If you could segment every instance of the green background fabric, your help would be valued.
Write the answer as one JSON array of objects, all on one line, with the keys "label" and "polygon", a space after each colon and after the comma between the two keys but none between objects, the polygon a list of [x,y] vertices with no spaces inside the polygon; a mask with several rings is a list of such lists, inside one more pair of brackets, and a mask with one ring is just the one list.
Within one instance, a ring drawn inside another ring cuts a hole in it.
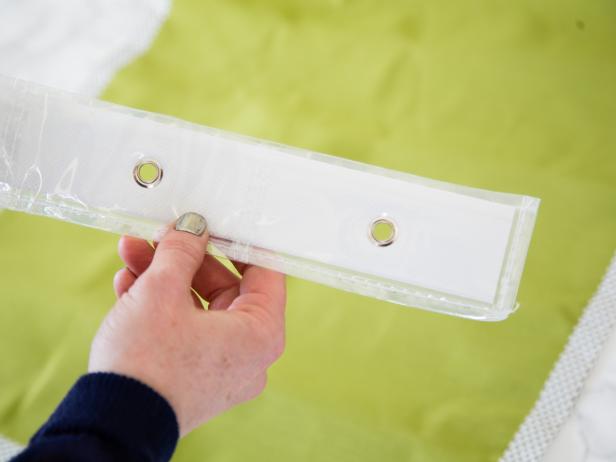
[{"label": "green background fabric", "polygon": [[[543,200],[519,296],[521,309],[504,323],[486,324],[396,306],[295,279],[289,281],[287,351],[271,371],[264,395],[212,421],[180,442],[175,461],[492,461],[498,458],[532,404],[567,337],[601,277],[616,245],[616,6],[613,1],[495,1],[443,2],[417,1],[177,0],[152,49],[120,73],[105,93],[104,99],[201,123],[429,177],[489,189],[533,195]],[[121,264],[115,254],[116,236],[43,218],[5,212],[0,217],[0,432],[22,442],[42,423],[78,375],[85,372],[90,339],[113,300],[111,277]]]}]

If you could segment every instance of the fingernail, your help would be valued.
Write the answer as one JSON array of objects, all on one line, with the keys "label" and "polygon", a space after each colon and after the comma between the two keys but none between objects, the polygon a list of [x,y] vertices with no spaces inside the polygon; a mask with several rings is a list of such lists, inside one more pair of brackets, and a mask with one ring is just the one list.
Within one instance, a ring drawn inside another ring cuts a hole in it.
[{"label": "fingernail", "polygon": [[179,217],[175,225],[175,230],[179,231],[186,232],[193,234],[197,236],[201,236],[207,229],[207,223],[204,217],[196,213],[188,212]]}]

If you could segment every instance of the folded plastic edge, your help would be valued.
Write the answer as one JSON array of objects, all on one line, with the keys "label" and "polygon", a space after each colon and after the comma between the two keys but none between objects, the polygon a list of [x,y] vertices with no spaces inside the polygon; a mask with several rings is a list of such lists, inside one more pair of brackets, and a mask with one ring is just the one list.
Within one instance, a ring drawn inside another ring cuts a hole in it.
[{"label": "folded plastic edge", "polygon": [[[233,242],[213,236],[208,251],[213,255],[253,264],[348,291],[406,306],[482,321],[497,321],[505,319],[513,311],[517,289],[534,223],[539,200],[528,197],[525,206],[519,210],[511,238],[495,304],[481,304],[476,301],[400,283],[393,283],[384,279],[321,263],[315,263],[298,257],[274,252],[247,244]],[[77,205],[56,203],[39,198],[31,199],[0,191],[0,207],[58,219],[101,230],[152,240],[158,240],[166,228],[166,224],[111,212],[82,208]]]}]

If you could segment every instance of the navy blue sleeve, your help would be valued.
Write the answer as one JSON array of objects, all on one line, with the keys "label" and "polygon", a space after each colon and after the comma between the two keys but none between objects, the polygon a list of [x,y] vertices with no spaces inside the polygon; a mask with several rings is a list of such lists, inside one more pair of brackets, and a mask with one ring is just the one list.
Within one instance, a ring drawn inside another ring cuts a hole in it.
[{"label": "navy blue sleeve", "polygon": [[25,450],[14,458],[12,462],[30,462],[34,461],[93,462],[124,461],[162,462],[170,460],[179,438],[179,430],[175,414],[168,402],[154,390],[138,381],[124,376],[108,373],[94,373],[82,376],[76,383],[49,419],[33,437]]}]

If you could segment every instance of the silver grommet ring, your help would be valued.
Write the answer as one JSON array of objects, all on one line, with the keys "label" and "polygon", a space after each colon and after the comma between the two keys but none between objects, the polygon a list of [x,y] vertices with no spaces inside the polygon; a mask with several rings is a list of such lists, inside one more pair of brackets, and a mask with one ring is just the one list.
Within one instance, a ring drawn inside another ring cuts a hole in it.
[{"label": "silver grommet ring", "polygon": [[148,159],[149,160],[142,160],[136,164],[133,170],[133,178],[138,185],[145,188],[152,188],[156,186],[161,182],[163,175],[163,169],[156,161]]},{"label": "silver grommet ring", "polygon": [[397,234],[397,225],[390,219],[381,217],[374,220],[370,225],[368,234],[373,243],[374,243],[380,247],[385,247],[391,245],[396,240]]}]

